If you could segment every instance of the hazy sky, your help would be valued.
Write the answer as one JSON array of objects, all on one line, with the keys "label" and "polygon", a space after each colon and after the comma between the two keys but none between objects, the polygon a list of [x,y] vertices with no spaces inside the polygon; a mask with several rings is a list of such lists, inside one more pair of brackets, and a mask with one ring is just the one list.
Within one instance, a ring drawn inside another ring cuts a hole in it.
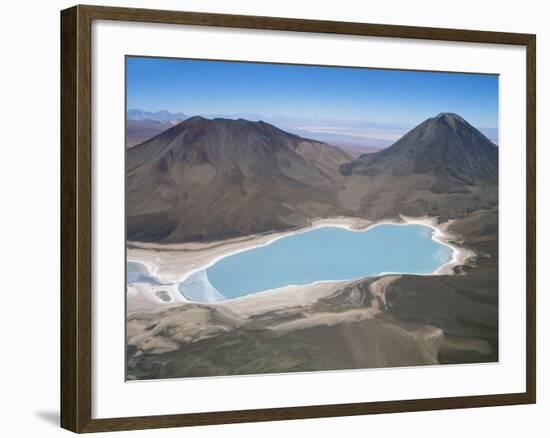
[{"label": "hazy sky", "polygon": [[150,111],[167,110],[173,112],[183,112],[189,115],[251,113],[274,117],[278,116],[379,122],[413,126],[441,112],[456,112],[476,127],[498,128],[498,76],[492,75],[426,72],[340,67],[301,66],[278,64],[127,57],[127,107]]}]

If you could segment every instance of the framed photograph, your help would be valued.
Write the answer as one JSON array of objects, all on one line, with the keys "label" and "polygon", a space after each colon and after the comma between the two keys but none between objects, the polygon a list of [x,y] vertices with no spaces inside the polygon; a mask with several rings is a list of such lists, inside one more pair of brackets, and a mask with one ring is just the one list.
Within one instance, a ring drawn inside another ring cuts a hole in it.
[{"label": "framed photograph", "polygon": [[88,6],[76,6],[61,12],[61,220],[61,426],[76,433],[535,403],[535,35],[510,33]]}]

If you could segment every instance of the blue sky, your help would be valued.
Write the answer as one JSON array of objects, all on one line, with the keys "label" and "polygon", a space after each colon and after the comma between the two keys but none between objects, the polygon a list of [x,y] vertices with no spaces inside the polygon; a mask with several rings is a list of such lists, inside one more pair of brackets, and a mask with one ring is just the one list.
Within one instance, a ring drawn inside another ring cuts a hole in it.
[{"label": "blue sky", "polygon": [[271,117],[292,117],[333,120],[367,121],[408,126],[413,126],[441,112],[456,112],[478,128],[498,128],[498,76],[490,75],[336,67],[301,66],[278,64],[127,57],[127,109],[136,108],[149,111],[165,110],[193,115],[250,113]]}]

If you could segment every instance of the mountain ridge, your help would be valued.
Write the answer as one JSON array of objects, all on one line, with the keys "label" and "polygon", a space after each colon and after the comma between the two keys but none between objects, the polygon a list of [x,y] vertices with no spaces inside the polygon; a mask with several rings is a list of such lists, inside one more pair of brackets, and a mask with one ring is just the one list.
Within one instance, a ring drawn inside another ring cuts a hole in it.
[{"label": "mountain ridge", "polygon": [[271,229],[282,229],[306,225],[310,212],[322,215],[339,210],[339,202],[333,187],[341,177],[337,171],[338,165],[351,159],[347,153],[330,145],[302,138],[264,122],[252,122],[242,119],[212,119],[196,116],[186,120],[143,143],[127,150],[127,227],[129,240],[161,241],[201,240],[261,232]]},{"label": "mountain ridge", "polygon": [[254,122],[242,119],[191,117],[141,144],[127,150],[127,227],[129,240],[170,242],[214,240],[250,234],[304,227],[317,217],[356,216],[372,220],[398,218],[400,214],[413,216],[426,215],[437,216],[443,219],[463,216],[476,209],[496,207],[498,198],[498,148],[476,129],[458,115],[450,113],[442,113],[423,122],[386,149],[353,159],[343,150],[325,143],[299,136],[262,121]]}]

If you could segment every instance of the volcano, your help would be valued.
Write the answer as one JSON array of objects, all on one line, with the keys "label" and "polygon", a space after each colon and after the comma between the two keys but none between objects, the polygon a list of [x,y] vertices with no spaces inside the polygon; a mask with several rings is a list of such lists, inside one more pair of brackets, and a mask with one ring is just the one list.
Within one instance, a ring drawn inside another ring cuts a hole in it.
[{"label": "volcano", "polygon": [[341,172],[345,175],[368,175],[389,174],[399,177],[415,174],[426,174],[434,176],[433,183],[430,188],[433,192],[466,191],[468,186],[498,183],[498,148],[479,131],[458,115],[451,113],[442,113],[437,116],[429,119],[410,131],[390,147],[377,153],[363,155],[354,161],[340,165]]},{"label": "volcano", "polygon": [[194,240],[212,240],[306,225],[311,217],[336,214],[341,208],[337,193],[342,177],[338,171],[339,165],[350,160],[350,156],[340,149],[321,142],[307,139],[285,132],[265,122],[253,122],[242,119],[208,119],[201,117],[193,117],[149,140],[128,150],[126,155],[127,199],[127,236],[129,240],[174,242]]}]

